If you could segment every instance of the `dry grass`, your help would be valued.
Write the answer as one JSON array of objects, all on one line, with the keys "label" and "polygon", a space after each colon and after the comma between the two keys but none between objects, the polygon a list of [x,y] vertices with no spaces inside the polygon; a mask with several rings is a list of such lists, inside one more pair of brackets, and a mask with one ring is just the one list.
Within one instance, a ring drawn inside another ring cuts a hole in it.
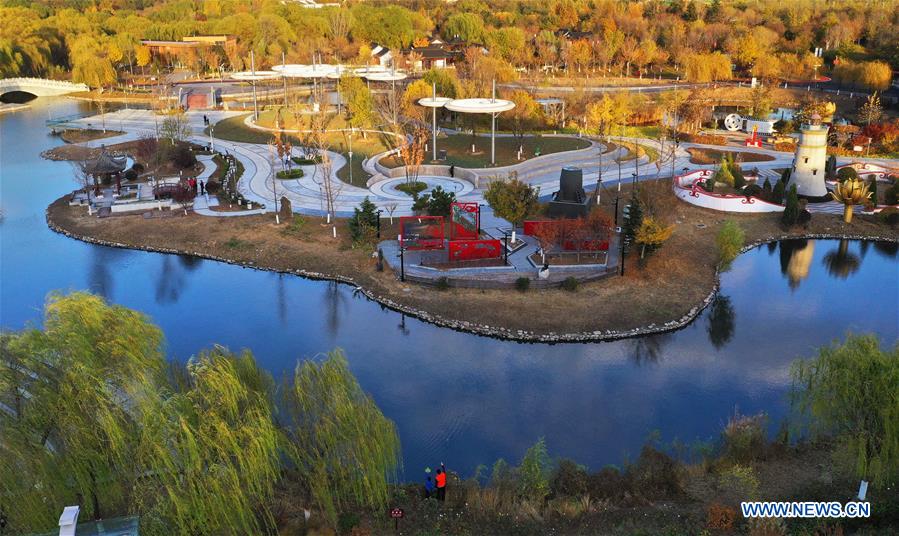
[{"label": "dry grass", "polygon": [[766,154],[740,151],[726,151],[698,148],[690,148],[686,150],[691,154],[690,162],[694,164],[716,164],[720,163],[722,156],[726,154],[733,157],[736,162],[741,163],[746,163],[772,161],[774,157]]},{"label": "dry grass", "polygon": [[[302,217],[299,227],[289,231],[287,225],[275,226],[273,214],[234,218],[209,218],[196,215],[148,220],[136,215],[99,219],[87,215],[83,208],[69,207],[62,198],[50,206],[49,217],[59,226],[75,234],[142,247],[168,248],[226,258],[237,262],[284,271],[302,269],[332,276],[348,277],[380,296],[449,319],[534,332],[538,334],[630,329],[680,318],[705,298],[714,287],[717,252],[714,238],[726,218],[736,220],[743,228],[748,242],[770,237],[819,233],[849,233],[868,236],[895,234],[872,218],[859,216],[847,227],[838,216],[816,214],[808,226],[786,232],[779,226],[778,215],[730,215],[699,209],[675,200],[666,180],[654,185],[644,185],[644,196],[651,200],[662,220],[676,224],[672,238],[640,268],[634,254],[627,257],[625,277],[613,277],[580,286],[575,293],[557,289],[527,291],[462,289],[440,290],[399,282],[391,271],[377,272],[369,251],[351,249],[345,220],[337,221],[339,240],[330,238],[330,229],[317,217]],[[396,236],[396,228],[383,219],[382,236]],[[604,195],[603,204],[609,211],[615,195]],[[623,201],[630,196],[624,187]]]},{"label": "dry grass", "polygon": [[105,131],[97,129],[66,129],[59,135],[66,143],[81,143],[89,141],[117,136],[124,134],[125,132],[108,129]]}]

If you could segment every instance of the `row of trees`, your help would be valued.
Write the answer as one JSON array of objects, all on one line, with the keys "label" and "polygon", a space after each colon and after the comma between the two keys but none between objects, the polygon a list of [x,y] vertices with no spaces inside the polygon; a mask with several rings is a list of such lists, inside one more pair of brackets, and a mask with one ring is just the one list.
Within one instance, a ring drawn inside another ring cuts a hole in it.
[{"label": "row of trees", "polygon": [[88,294],[52,295],[46,305],[43,327],[0,335],[0,516],[5,516],[13,533],[52,529],[64,505],[81,504],[83,518],[96,519],[131,513],[141,515],[141,531],[150,534],[257,534],[275,532],[274,497],[276,486],[287,478],[299,492],[295,499],[301,506],[319,511],[335,526],[338,512],[350,508],[375,508],[387,505],[387,481],[398,461],[399,443],[395,427],[360,388],[339,350],[320,360],[300,362],[291,377],[278,386],[248,351],[236,355],[221,347],[200,353],[185,364],[166,362],[161,331],[143,315]]},{"label": "row of trees", "polygon": [[[309,63],[316,52],[327,61],[352,62],[367,59],[372,42],[392,48],[397,55],[401,48],[425,44],[436,28],[446,40],[457,36],[472,45],[486,46],[492,58],[510,67],[566,69],[571,73],[602,71],[625,75],[657,73],[662,67],[694,81],[714,80],[729,76],[731,63],[742,73],[765,78],[809,78],[817,61],[809,51],[822,45],[827,51],[823,60],[830,65],[839,57],[838,73],[849,60],[878,60],[897,65],[896,34],[889,29],[899,23],[896,13],[885,4],[846,0],[823,6],[811,3],[789,4],[767,0],[748,5],[732,2],[665,2],[657,0],[623,3],[614,1],[560,0],[539,4],[524,4],[510,0],[471,0],[449,5],[416,2],[408,6],[363,4],[310,10],[293,3],[266,1],[258,5],[246,0],[208,0],[194,4],[168,0],[148,6],[127,1],[108,8],[85,10],[76,0],[65,0],[51,4],[29,3],[0,8],[4,24],[0,31],[0,70],[4,76],[26,75],[43,76],[72,71],[76,79],[95,86],[113,83],[115,70],[147,65],[153,60],[140,39],[175,40],[195,34],[227,34],[237,37],[236,46],[199,52],[189,51],[177,59],[193,70],[246,69],[253,51],[260,65],[280,63],[283,53],[289,62]],[[884,64],[858,63],[865,73],[852,79],[879,85]]]}]

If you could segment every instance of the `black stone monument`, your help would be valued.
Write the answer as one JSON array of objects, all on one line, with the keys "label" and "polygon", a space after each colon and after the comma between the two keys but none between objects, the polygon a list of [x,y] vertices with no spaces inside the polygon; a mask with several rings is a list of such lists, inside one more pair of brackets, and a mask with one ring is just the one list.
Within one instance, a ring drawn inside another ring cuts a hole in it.
[{"label": "black stone monument", "polygon": [[553,218],[563,217],[568,218],[574,218],[586,216],[590,209],[590,198],[585,192],[583,186],[583,172],[581,168],[573,167],[563,167],[560,176],[560,189],[554,195],[547,208],[547,215]]}]

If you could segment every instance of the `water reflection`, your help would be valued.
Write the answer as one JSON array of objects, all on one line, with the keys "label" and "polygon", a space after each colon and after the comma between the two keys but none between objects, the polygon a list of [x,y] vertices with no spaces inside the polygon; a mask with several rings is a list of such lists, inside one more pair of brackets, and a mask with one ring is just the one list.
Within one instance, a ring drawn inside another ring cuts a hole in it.
[{"label": "water reflection", "polygon": [[404,313],[400,313],[400,322],[397,327],[402,335],[407,336],[411,333],[406,326],[406,316]]},{"label": "water reflection", "polygon": [[719,293],[716,297],[711,305],[707,318],[707,333],[710,341],[714,347],[718,350],[722,349],[733,338],[735,329],[735,314],[730,297]]},{"label": "water reflection", "polygon": [[178,259],[183,267],[189,271],[193,271],[200,267],[203,262],[202,258],[190,255],[177,255]]},{"label": "water reflection", "polygon": [[861,255],[862,260],[864,260],[865,256],[866,256],[871,244],[871,242],[867,241],[862,241],[859,245],[860,257]]},{"label": "water reflection", "polygon": [[343,286],[335,281],[329,281],[324,284],[324,291],[322,299],[323,308],[327,325],[327,332],[335,338],[340,328],[341,314],[346,308],[347,304]]},{"label": "water reflection", "polygon": [[849,241],[845,239],[840,240],[838,248],[827,253],[823,259],[823,263],[826,267],[830,275],[844,279],[857,272],[861,264],[861,259],[856,255],[848,251]]},{"label": "water reflection", "polygon": [[184,265],[176,260],[179,256],[167,255],[163,255],[161,259],[160,267],[156,277],[155,298],[157,304],[170,304],[177,303],[187,283],[186,271]]},{"label": "water reflection", "polygon": [[627,340],[630,351],[631,361],[638,366],[651,365],[657,364],[664,354],[664,349],[666,345],[671,339],[671,333],[664,333]]},{"label": "water reflection", "polygon": [[780,240],[780,260],[781,272],[787,276],[791,290],[798,288],[801,281],[808,277],[811,264],[814,254],[814,247],[815,241],[802,239]]},{"label": "water reflection", "polygon": [[[408,477],[416,479],[421,467],[443,460],[465,474],[500,457],[517,461],[538,437],[544,436],[553,455],[569,457],[594,468],[635,456],[651,430],[659,429],[663,442],[678,436],[687,442],[716,436],[736,406],[746,415],[766,411],[774,425],[787,413],[790,363],[847,329],[876,332],[885,342],[897,340],[897,245],[876,242],[851,278],[834,278],[822,264],[826,252],[839,248],[837,241],[773,243],[740,256],[721,278],[722,296],[686,328],[663,336],[616,342],[581,344],[520,344],[441,329],[363,299],[351,299],[352,287],[247,269],[185,257],[101,248],[62,237],[46,229],[44,207],[73,186],[64,164],[40,160],[38,152],[62,141],[46,135],[47,108],[39,98],[34,110],[0,117],[0,178],[6,219],[0,227],[0,326],[16,330],[40,318],[40,307],[50,290],[93,288],[119,304],[145,312],[164,330],[169,356],[182,360],[215,343],[252,350],[262,366],[278,378],[292,370],[297,361],[342,346],[360,383],[398,428]],[[52,117],[73,113],[76,104],[61,100]],[[847,251],[860,256],[857,241]]]},{"label": "water reflection", "polygon": [[90,253],[91,260],[88,278],[88,286],[91,291],[102,296],[108,300],[113,300],[114,278],[110,272],[116,270],[116,265],[128,252],[116,248],[104,247],[94,247]]},{"label": "water reflection", "polygon": [[899,242],[891,242],[879,241],[874,243],[874,249],[886,257],[891,258],[895,258],[899,252]]}]

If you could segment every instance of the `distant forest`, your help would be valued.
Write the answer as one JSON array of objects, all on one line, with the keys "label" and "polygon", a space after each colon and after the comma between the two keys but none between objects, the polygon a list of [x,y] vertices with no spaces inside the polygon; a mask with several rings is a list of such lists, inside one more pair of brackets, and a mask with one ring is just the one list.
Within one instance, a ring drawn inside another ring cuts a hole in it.
[{"label": "distant forest", "polygon": [[[123,72],[133,73],[148,67],[167,68],[173,64],[150,53],[140,40],[178,40],[190,35],[227,34],[237,38],[230,46],[200,49],[178,58],[178,65],[199,73],[249,68],[249,52],[254,51],[259,67],[281,62],[310,63],[315,53],[326,62],[367,62],[373,43],[391,48],[400,67],[412,52],[410,46],[425,46],[430,38],[458,39],[511,67],[500,71],[509,73],[554,71],[570,76],[666,76],[701,81],[753,76],[766,79],[807,79],[825,73],[847,82],[875,89],[886,89],[899,63],[899,6],[896,1],[838,0],[824,3],[811,0],[702,1],[692,0],[621,1],[617,0],[463,0],[453,3],[435,0],[342,2],[340,6],[311,9],[290,0],[3,0],[0,4],[0,72],[1,76],[31,76],[68,78],[97,87],[115,84]],[[822,58],[813,53],[820,46]]]}]

